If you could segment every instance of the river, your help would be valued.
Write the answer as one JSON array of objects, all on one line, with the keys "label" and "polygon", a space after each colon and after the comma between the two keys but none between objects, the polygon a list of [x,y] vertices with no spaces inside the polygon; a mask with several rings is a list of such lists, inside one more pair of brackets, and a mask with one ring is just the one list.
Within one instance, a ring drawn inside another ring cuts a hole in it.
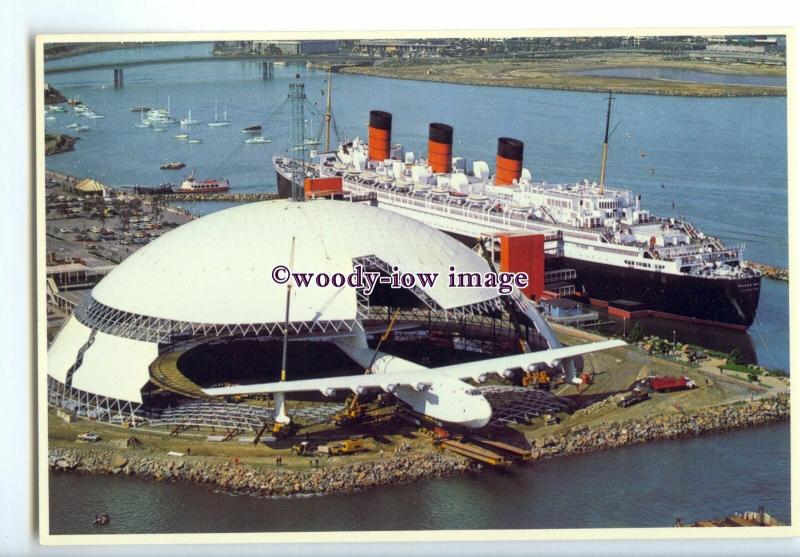
[{"label": "river", "polygon": [[[52,534],[104,533],[161,533],[388,530],[670,527],[679,516],[686,523],[702,519],[722,517],[764,505],[768,513],[787,523],[790,519],[790,475],[789,423],[680,440],[656,442],[591,454],[540,461],[499,472],[487,470],[463,476],[374,489],[364,493],[277,499],[225,495],[198,485],[152,482],[133,478],[66,473],[50,473],[50,517]],[[113,520],[104,528],[92,525],[93,514],[108,510]]]},{"label": "river", "polygon": [[[218,60],[125,67],[125,87],[113,89],[111,69],[79,71],[46,75],[46,80],[69,97],[78,97],[105,118],[90,120],[66,113],[46,122],[47,130],[75,134],[66,126],[79,120],[93,129],[81,133],[75,151],[47,158],[47,168],[95,178],[110,185],[150,185],[183,179],[184,171],[161,171],[158,165],[169,160],[181,160],[200,177],[228,177],[233,192],[275,191],[276,179],[270,163],[273,154],[288,152],[290,113],[286,100],[289,84],[298,73],[306,84],[308,136],[320,136],[326,73],[294,64],[275,66],[274,79],[262,80],[260,64],[254,60]],[[703,231],[721,237],[727,244],[746,243],[746,258],[781,267],[788,266],[788,215],[786,98],[696,98],[617,94],[614,103],[608,181],[641,192],[644,206],[659,215],[684,215]],[[455,126],[455,153],[468,159],[493,162],[497,136],[513,136],[525,141],[525,161],[535,178],[555,182],[598,176],[605,107],[603,94],[474,86],[408,81],[343,74],[334,77],[334,124],[340,138],[364,135],[369,109],[386,109],[394,114],[393,139],[418,152],[425,150],[428,122],[442,121]],[[770,368],[789,370],[788,283],[764,280],[758,318],[746,334],[708,329],[703,332],[711,348],[727,350],[738,347],[745,356]],[[49,62],[48,67],[209,55],[211,44],[194,43],[93,53]],[[161,133],[134,127],[140,115],[129,110],[133,106],[163,107],[169,104],[173,116],[184,119],[189,111],[203,124],[185,129],[173,126]],[[645,331],[685,340],[697,339],[697,326],[661,320],[643,321]],[[260,122],[270,144],[246,145],[241,127]],[[210,128],[204,124],[213,119],[216,100],[219,118],[226,108],[230,127]],[[223,208],[228,204],[184,203],[199,214]],[[203,143],[191,144],[173,137],[182,130]]]}]

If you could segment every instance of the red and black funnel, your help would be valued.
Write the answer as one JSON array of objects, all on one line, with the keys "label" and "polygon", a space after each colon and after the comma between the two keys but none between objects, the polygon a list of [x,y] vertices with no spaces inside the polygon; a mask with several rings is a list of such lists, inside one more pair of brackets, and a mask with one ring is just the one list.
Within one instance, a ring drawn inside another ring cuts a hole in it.
[{"label": "red and black funnel", "polygon": [[451,173],[452,157],[453,128],[447,124],[439,123],[430,123],[429,128],[428,155],[428,163],[434,173]]},{"label": "red and black funnel", "polygon": [[368,155],[370,160],[382,161],[391,157],[391,138],[392,114],[384,111],[376,110],[370,111],[368,149]]},{"label": "red and black funnel", "polygon": [[522,141],[513,138],[503,137],[499,137],[498,142],[496,161],[495,185],[511,185],[514,180],[519,180],[522,169],[524,145]]}]

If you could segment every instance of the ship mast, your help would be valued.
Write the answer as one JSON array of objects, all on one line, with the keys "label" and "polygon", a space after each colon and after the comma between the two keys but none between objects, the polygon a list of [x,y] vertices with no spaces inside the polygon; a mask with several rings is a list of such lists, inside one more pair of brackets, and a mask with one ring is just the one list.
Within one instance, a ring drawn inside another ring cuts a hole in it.
[{"label": "ship mast", "polygon": [[325,152],[330,152],[330,134],[331,112],[331,98],[332,86],[331,82],[332,78],[332,68],[330,65],[329,67],[327,89],[327,94],[325,118],[325,124],[326,128],[325,135]]},{"label": "ship mast", "polygon": [[[283,336],[282,354],[281,375],[280,381],[282,382],[286,381],[287,356],[288,350],[289,317],[290,312],[291,290],[291,281],[287,281],[287,288],[285,308],[285,316]],[[292,237],[290,257],[289,267],[290,271],[293,269],[294,256],[295,250],[295,237]]]},{"label": "ship mast", "polygon": [[606,167],[608,147],[609,133],[610,120],[612,96],[612,91],[609,91],[606,123],[605,128],[605,135],[602,150],[601,172],[600,177],[600,195],[604,195],[604,186]]}]

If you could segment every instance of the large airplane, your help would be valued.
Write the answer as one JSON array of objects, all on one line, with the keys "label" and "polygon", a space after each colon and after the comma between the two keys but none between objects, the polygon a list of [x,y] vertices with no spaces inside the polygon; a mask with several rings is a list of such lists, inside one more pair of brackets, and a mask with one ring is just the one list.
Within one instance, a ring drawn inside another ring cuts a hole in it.
[{"label": "large airplane", "polygon": [[340,391],[351,391],[357,395],[373,390],[382,390],[395,396],[414,411],[435,420],[469,428],[479,428],[488,424],[492,416],[492,408],[480,390],[465,382],[469,379],[481,384],[492,375],[510,377],[518,367],[531,370],[540,365],[556,367],[561,360],[594,352],[624,346],[625,342],[618,339],[519,354],[466,363],[430,368],[369,348],[364,334],[333,339],[334,343],[352,359],[369,371],[364,374],[204,389],[205,394],[216,396],[264,394],[269,393],[275,397],[275,422],[286,425],[292,421],[285,411],[285,393],[318,391],[327,396],[333,396]]}]

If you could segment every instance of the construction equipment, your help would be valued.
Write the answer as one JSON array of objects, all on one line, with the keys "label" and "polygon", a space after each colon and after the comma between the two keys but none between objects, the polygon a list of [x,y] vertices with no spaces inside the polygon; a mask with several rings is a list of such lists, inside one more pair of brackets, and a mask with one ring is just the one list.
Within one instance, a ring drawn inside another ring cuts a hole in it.
[{"label": "construction equipment", "polygon": [[[357,423],[363,419],[367,406],[359,403],[357,394],[352,394],[346,401],[345,409],[340,413],[334,416],[333,423],[338,426],[348,425]],[[366,374],[372,373],[372,367],[379,353],[381,346],[388,338],[394,325],[399,317],[400,311],[398,308],[393,314],[386,329],[380,338],[368,366],[364,369]]]},{"label": "construction equipment", "polygon": [[337,414],[333,417],[333,423],[338,426],[348,425],[356,423],[360,421],[364,417],[366,409],[366,405],[358,403],[358,396],[354,394],[348,397],[345,404],[345,408],[341,413]]},{"label": "construction equipment", "polygon": [[296,454],[300,456],[312,456],[317,454],[317,448],[308,441],[302,441],[301,443],[293,445],[291,448],[291,453]]},{"label": "construction equipment", "polygon": [[552,414],[544,414],[543,419],[546,425],[555,425],[559,423],[560,419],[556,416]]},{"label": "construction equipment", "polygon": [[552,379],[550,375],[544,370],[530,372],[526,372],[522,379],[522,386],[532,386],[539,390],[550,391]]},{"label": "construction equipment", "polygon": [[649,397],[648,393],[644,390],[638,388],[631,391],[624,396],[617,404],[618,407],[628,407],[648,399]]},{"label": "construction equipment", "polygon": [[364,444],[363,438],[351,438],[340,442],[330,443],[326,445],[321,445],[316,449],[317,454],[322,454],[328,456],[344,455],[351,454],[367,450]]}]

